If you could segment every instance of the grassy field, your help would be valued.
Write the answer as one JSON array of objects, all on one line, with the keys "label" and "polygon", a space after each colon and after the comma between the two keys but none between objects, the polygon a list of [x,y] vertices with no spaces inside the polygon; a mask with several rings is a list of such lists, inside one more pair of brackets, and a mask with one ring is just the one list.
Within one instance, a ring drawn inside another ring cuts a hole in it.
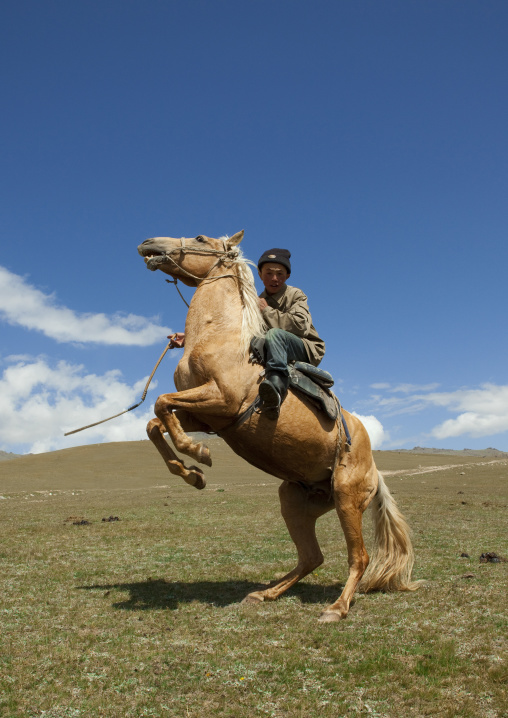
[{"label": "grassy field", "polygon": [[[337,624],[318,624],[319,611],[338,596],[346,576],[345,544],[336,515],[328,514],[318,526],[326,564],[276,603],[242,607],[239,602],[250,591],[294,566],[296,553],[278,511],[277,481],[236,458],[220,440],[210,441],[214,462],[205,491],[198,492],[167,473],[157,453],[148,442],[90,446],[6,461],[0,463],[0,545],[1,589],[0,712],[2,716],[43,718],[170,716],[203,718],[215,715],[245,718],[255,716],[337,718],[343,716],[500,718],[507,715],[507,609],[508,563],[479,563],[480,554],[491,551],[508,557],[507,505],[508,461],[476,457],[434,456],[375,452],[376,460],[412,528],[416,555],[415,577],[427,581],[416,593],[358,595],[346,620]],[[372,536],[369,511],[364,522],[368,546]]]}]

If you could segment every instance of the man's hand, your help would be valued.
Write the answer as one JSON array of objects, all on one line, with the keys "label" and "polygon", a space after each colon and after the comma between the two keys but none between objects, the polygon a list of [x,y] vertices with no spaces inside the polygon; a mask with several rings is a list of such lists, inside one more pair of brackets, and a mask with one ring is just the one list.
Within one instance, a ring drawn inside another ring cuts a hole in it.
[{"label": "man's hand", "polygon": [[259,309],[262,311],[268,307],[268,304],[265,298],[258,297],[258,301]]},{"label": "man's hand", "polygon": [[170,348],[183,348],[185,343],[185,333],[175,333],[166,337],[170,340]]}]

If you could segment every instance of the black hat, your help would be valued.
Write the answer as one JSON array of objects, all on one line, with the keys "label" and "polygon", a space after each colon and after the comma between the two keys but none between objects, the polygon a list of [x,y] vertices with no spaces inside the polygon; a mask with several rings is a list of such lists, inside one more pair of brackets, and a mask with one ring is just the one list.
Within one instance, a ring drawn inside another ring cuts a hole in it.
[{"label": "black hat", "polygon": [[291,273],[291,266],[290,261],[291,253],[289,250],[280,248],[276,248],[265,251],[258,261],[258,268],[260,271],[263,264],[272,262],[281,264],[286,268],[289,274]]}]

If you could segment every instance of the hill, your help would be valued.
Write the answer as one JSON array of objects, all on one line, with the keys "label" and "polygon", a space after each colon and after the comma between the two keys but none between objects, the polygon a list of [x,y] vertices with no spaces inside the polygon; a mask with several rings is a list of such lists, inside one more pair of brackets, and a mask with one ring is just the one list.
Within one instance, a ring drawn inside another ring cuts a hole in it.
[{"label": "hill", "polygon": [[[40,454],[31,454],[17,457],[15,461],[0,461],[0,492],[27,491],[117,489],[129,490],[160,485],[179,481],[165,467],[157,451],[148,440],[129,442],[117,442],[88,445]],[[415,450],[387,451],[373,451],[376,465],[387,476],[403,474],[411,476],[434,471],[441,472],[446,469],[454,475],[466,467],[486,467],[489,463],[502,464],[508,460],[508,455],[498,451],[495,455],[478,452],[469,455],[466,451],[446,452],[439,450]],[[266,482],[280,484],[278,480],[250,465],[236,455],[223,440],[216,436],[207,436],[205,442],[212,452],[213,468],[204,467],[209,488],[219,486],[224,480],[244,485],[254,485]],[[187,464],[193,463],[191,459],[186,459]],[[12,454],[6,458],[16,458]]]},{"label": "hill", "polygon": [[13,452],[7,452],[0,450],[0,461],[8,460],[16,458],[18,458],[23,455],[21,455],[12,453]]}]

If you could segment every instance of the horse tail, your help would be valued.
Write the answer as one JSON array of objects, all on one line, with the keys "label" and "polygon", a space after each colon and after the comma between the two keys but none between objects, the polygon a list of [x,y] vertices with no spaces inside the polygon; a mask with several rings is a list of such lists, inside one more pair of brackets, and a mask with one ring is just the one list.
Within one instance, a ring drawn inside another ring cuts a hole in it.
[{"label": "horse tail", "polygon": [[372,502],[375,533],[374,547],[371,559],[359,585],[359,590],[364,593],[375,590],[394,591],[411,591],[416,589],[420,582],[412,582],[411,577],[414,560],[414,556],[409,527],[388,489],[380,472],[378,472],[378,490]]}]

